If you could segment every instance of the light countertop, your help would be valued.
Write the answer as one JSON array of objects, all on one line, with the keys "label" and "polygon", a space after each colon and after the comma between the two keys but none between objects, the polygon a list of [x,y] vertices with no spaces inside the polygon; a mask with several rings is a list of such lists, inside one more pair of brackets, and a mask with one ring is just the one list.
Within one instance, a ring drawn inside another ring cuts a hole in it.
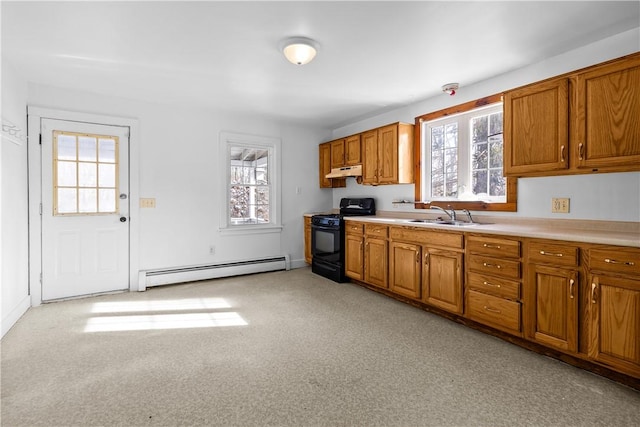
[{"label": "light countertop", "polygon": [[630,222],[620,222],[569,220],[526,219],[517,219],[501,217],[477,218],[478,224],[466,226],[411,222],[411,218],[404,218],[382,215],[374,216],[346,217],[346,221],[355,221],[381,223],[392,225],[399,225],[423,228],[471,233],[478,233],[522,237],[558,240],[633,247],[640,247],[640,223]]}]

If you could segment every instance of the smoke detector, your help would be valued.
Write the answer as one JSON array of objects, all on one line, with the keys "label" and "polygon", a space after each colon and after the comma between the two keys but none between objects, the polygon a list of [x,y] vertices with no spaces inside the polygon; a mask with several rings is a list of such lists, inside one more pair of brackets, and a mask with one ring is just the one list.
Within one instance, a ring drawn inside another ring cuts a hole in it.
[{"label": "smoke detector", "polygon": [[448,94],[451,96],[455,95],[455,94],[459,87],[459,83],[449,83],[442,86],[442,90],[443,92]]}]

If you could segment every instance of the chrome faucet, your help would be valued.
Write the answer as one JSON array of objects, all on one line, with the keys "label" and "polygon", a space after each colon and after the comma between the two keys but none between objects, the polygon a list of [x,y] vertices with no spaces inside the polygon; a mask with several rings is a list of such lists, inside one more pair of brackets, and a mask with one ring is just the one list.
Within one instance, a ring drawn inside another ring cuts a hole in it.
[{"label": "chrome faucet", "polygon": [[469,210],[467,209],[463,209],[463,211],[467,216],[470,223],[474,223],[474,221]]},{"label": "chrome faucet", "polygon": [[438,206],[430,206],[430,209],[435,209],[445,213],[452,221],[456,221],[456,213],[454,209],[450,207],[452,206],[450,205],[446,206],[449,208],[450,208],[450,212],[445,209]]}]

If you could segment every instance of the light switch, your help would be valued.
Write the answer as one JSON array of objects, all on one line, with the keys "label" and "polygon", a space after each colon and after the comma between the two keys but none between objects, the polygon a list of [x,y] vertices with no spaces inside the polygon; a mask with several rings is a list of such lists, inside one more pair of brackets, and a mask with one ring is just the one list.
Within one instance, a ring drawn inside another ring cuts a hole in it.
[{"label": "light switch", "polygon": [[140,207],[143,208],[155,208],[156,206],[156,202],[155,198],[140,198]]}]

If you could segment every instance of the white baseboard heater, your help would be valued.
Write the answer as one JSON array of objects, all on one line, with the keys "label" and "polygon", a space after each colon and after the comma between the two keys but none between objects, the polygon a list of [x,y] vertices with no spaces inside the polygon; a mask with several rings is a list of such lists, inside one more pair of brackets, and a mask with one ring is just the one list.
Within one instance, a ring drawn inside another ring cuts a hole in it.
[{"label": "white baseboard heater", "polygon": [[139,290],[143,291],[148,287],[211,279],[241,275],[290,269],[290,261],[288,255],[257,259],[225,262],[216,264],[194,266],[166,269],[161,269],[140,271],[139,276]]}]

